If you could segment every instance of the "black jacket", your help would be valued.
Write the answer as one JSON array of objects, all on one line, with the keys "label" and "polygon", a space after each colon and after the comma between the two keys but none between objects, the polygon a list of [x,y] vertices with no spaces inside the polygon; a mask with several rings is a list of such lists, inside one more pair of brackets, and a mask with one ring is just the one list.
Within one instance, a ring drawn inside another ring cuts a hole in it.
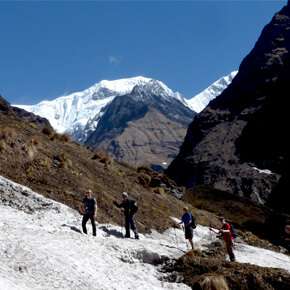
[{"label": "black jacket", "polygon": [[132,216],[136,213],[138,209],[137,202],[133,200],[129,199],[127,199],[122,202],[123,203],[118,204],[115,200],[113,204],[119,208],[123,208],[124,210],[124,215],[127,216]]}]

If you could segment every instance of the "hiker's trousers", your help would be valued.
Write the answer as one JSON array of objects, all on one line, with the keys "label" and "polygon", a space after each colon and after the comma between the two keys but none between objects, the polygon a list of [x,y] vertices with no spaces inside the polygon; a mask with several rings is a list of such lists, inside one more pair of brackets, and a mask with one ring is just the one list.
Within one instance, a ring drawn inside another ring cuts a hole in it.
[{"label": "hiker's trousers", "polygon": [[87,234],[86,224],[90,218],[90,220],[92,225],[93,236],[96,236],[96,226],[94,216],[94,214],[90,215],[91,214],[85,214],[83,215],[82,224],[82,228],[84,233]]},{"label": "hiker's trousers", "polygon": [[128,237],[130,237],[130,230],[131,228],[134,233],[136,237],[137,233],[138,235],[137,231],[134,219],[135,218],[131,215],[125,215],[125,226],[126,232],[125,236]]}]

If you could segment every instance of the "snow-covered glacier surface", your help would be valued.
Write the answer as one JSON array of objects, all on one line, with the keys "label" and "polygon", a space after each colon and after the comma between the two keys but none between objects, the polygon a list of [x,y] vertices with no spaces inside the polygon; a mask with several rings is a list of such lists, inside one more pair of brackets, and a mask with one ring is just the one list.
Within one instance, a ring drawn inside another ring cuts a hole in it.
[{"label": "snow-covered glacier surface", "polygon": [[187,101],[189,107],[194,111],[198,113],[202,111],[209,103],[210,101],[214,99],[218,96],[226,89],[238,72],[239,71],[234,71],[227,75],[222,77],[213,83],[207,88]]},{"label": "snow-covered glacier surface", "polygon": [[[79,213],[60,203],[47,199],[25,187],[0,177],[0,210],[1,214],[0,225],[0,290],[13,289],[19,290],[34,289],[76,289],[80,290],[123,289],[191,289],[184,284],[164,282],[164,273],[159,272],[157,264],[162,261],[164,257],[175,258],[181,256],[188,246],[184,241],[183,232],[178,229],[170,229],[162,233],[153,232],[146,235],[140,235],[140,240],[122,238],[122,228],[108,224],[98,224],[97,237],[90,235],[85,235],[80,232],[81,217]],[[256,264],[261,266],[282,268],[290,271],[290,258],[282,254],[238,243],[236,247],[236,255],[239,262]],[[202,248],[214,239],[208,228],[199,225],[195,231],[194,242],[196,247]],[[87,227],[90,231],[90,223]]]}]

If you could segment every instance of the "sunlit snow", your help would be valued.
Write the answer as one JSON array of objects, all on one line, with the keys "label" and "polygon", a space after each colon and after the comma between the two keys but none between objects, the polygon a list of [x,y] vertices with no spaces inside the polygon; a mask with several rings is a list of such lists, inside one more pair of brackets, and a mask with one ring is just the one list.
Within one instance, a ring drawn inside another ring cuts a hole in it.
[{"label": "sunlit snow", "polygon": [[223,77],[216,81],[207,88],[187,101],[188,104],[191,109],[198,113],[202,111],[208,104],[208,103],[219,95],[226,89],[238,72],[239,71],[233,71],[228,75]]}]

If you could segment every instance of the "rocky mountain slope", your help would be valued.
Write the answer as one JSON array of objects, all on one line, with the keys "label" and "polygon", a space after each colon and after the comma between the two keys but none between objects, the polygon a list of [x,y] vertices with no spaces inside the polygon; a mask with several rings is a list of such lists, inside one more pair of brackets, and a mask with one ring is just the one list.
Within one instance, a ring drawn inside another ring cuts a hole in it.
[{"label": "rocky mountain slope", "polygon": [[263,30],[253,49],[240,65],[238,73],[229,86],[224,92],[209,104],[207,108],[200,113],[189,126],[186,137],[178,155],[168,169],[168,174],[180,184],[190,187],[194,187],[200,184],[206,184],[220,190],[249,198],[260,204],[265,204],[289,211],[289,195],[286,190],[289,186],[289,150],[287,102],[288,97],[287,92],[290,79],[289,53],[290,49],[290,2],[274,16],[272,20]]},{"label": "rocky mountain slope", "polygon": [[172,160],[181,144],[182,136],[186,135],[184,129],[195,114],[178,99],[172,96],[160,82],[153,80],[144,85],[135,87],[130,94],[116,97],[110,104],[100,120],[96,129],[88,138],[85,144],[94,147],[103,148],[118,160],[127,162],[134,165],[147,164],[156,164],[160,165],[164,162]]},{"label": "rocky mountain slope", "polygon": [[[115,158],[120,161],[125,161],[135,165],[145,164],[149,165],[155,163],[159,165],[163,162],[169,162],[177,153],[180,143],[184,136],[186,128],[194,114],[189,108],[184,98],[178,93],[173,91],[160,81],[142,77],[123,79],[112,81],[103,81],[82,92],[79,92],[50,101],[44,101],[34,106],[16,106],[49,119],[53,127],[60,133],[66,132],[79,142],[87,144],[94,148],[98,147],[106,150]],[[142,151],[146,152],[143,156]]]}]

